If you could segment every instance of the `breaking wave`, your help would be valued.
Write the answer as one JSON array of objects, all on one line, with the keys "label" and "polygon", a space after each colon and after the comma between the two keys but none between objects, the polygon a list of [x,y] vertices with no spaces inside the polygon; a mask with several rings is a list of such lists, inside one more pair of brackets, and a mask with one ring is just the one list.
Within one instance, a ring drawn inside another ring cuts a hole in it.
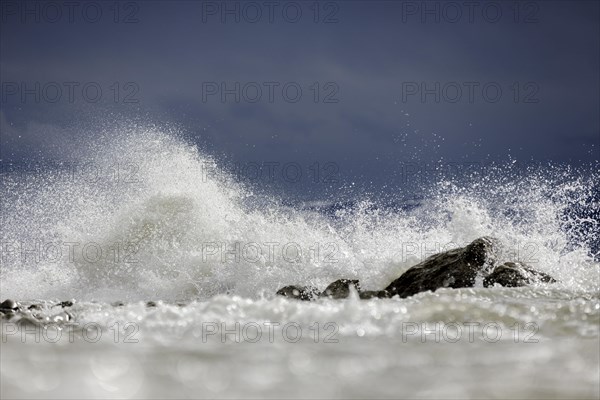
[{"label": "breaking wave", "polygon": [[131,127],[105,131],[95,140],[81,143],[71,162],[32,168],[5,168],[0,185],[2,200],[2,263],[0,275],[2,297],[25,299],[66,298],[105,300],[161,299],[167,301],[203,298],[225,293],[256,298],[270,296],[283,284],[308,283],[321,287],[340,277],[357,277],[366,289],[382,288],[408,268],[433,253],[463,245],[484,234],[497,237],[503,242],[505,259],[523,261],[557,277],[563,289],[598,293],[600,208],[598,168],[578,168],[550,165],[519,169],[510,164],[454,179],[440,179],[426,187],[423,198],[408,205],[399,200],[382,202],[365,195],[349,203],[290,206],[226,172],[216,159],[203,153],[175,132],[155,127]]}]

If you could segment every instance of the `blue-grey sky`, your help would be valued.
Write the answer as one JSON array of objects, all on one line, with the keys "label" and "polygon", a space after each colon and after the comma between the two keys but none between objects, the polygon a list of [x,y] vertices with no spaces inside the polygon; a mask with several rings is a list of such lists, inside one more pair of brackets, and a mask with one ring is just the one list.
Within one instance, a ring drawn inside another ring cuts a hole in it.
[{"label": "blue-grey sky", "polygon": [[[308,167],[313,162],[334,162],[348,178],[386,182],[401,163],[502,161],[507,159],[583,163],[600,159],[599,93],[600,9],[597,1],[509,1],[487,2],[338,1],[208,2],[201,1],[73,2],[22,2],[1,0],[0,63],[2,90],[0,117],[2,162],[64,157],[74,137],[71,127],[113,116],[175,124],[203,148],[232,162],[294,161]],[[103,91],[97,103],[93,102],[98,87]],[[94,135],[93,127],[78,135]],[[57,85],[63,93],[57,99]]]}]

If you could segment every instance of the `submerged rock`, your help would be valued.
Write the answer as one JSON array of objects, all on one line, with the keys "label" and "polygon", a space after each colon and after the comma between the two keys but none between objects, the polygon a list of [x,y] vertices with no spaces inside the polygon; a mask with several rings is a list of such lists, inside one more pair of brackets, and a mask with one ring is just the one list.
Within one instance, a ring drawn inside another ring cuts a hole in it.
[{"label": "submerged rock", "polygon": [[347,298],[350,294],[350,286],[353,286],[357,292],[361,292],[359,281],[357,280],[344,279],[340,279],[330,284],[318,297],[326,297],[336,299]]},{"label": "submerged rock", "polygon": [[14,317],[17,312],[19,312],[19,305],[14,301],[10,299],[7,299],[1,303],[0,304],[0,317],[3,318],[10,319]]},{"label": "submerged rock", "polygon": [[494,286],[496,284],[506,287],[518,287],[540,282],[549,283],[556,283],[555,279],[549,275],[535,270],[528,266],[522,263],[507,262],[495,268],[493,272],[484,279],[483,283],[484,287]]},{"label": "submerged rock", "polygon": [[19,308],[18,303],[14,301],[15,300],[7,299],[1,303],[0,304],[0,310],[3,311],[17,311]]},{"label": "submerged rock", "polygon": [[384,298],[386,298],[391,297],[387,291],[385,290],[380,290],[378,291],[365,291],[359,292],[359,295],[360,299]]},{"label": "submerged rock", "polygon": [[276,294],[291,298],[310,301],[320,298],[341,299],[349,297],[352,286],[358,293],[360,298],[364,299],[390,297],[388,293],[384,290],[378,291],[362,291],[358,280],[350,279],[339,279],[329,285],[321,294],[317,288],[310,286],[298,286],[294,285],[286,286],[278,290]]},{"label": "submerged rock", "polygon": [[319,292],[317,288],[310,286],[301,286],[289,285],[291,286],[286,286],[280,289],[276,292],[277,295],[281,295],[287,297],[308,301],[316,299],[319,295]]},{"label": "submerged rock", "polygon": [[[18,303],[11,300],[6,300],[0,304],[0,316],[15,323],[30,326],[43,326],[49,324],[62,325],[74,319],[74,315],[63,309],[62,302],[58,303],[50,302],[41,303],[37,302],[32,303],[28,302],[24,302]],[[56,307],[62,306],[62,308],[57,312]]]},{"label": "submerged rock", "polygon": [[440,288],[465,288],[475,286],[477,278],[482,279],[484,287],[489,287],[497,284],[508,287],[517,287],[539,282],[553,283],[555,279],[524,264],[508,262],[498,266],[500,250],[500,245],[496,238],[482,237],[463,247],[436,254],[409,269],[384,289],[379,291],[362,291],[358,280],[340,279],[332,283],[319,295],[316,288],[310,287],[310,296],[307,287],[295,286],[287,286],[277,291],[278,295],[305,300],[313,300],[318,297],[323,298],[340,299],[349,297],[351,285],[355,288],[361,299],[382,298],[397,296],[404,298],[426,291],[434,291]]},{"label": "submerged rock", "polygon": [[59,303],[59,305],[63,308],[72,307],[74,304],[74,300],[69,300]]}]

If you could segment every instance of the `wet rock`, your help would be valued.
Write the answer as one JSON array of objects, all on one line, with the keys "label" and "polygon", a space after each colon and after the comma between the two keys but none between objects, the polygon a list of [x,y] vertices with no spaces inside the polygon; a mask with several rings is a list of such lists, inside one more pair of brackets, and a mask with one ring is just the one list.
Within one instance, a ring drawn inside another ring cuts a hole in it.
[{"label": "wet rock", "polygon": [[483,283],[484,287],[494,286],[496,284],[506,287],[518,287],[540,282],[549,283],[556,283],[555,279],[549,275],[542,272],[537,271],[530,267],[522,263],[507,262],[495,268],[493,272],[484,279]]},{"label": "wet rock", "polygon": [[[440,288],[461,288],[474,287],[477,279],[482,280],[485,288],[497,284],[509,287],[522,286],[537,282],[556,282],[555,279],[524,264],[508,262],[499,266],[500,245],[496,238],[482,237],[463,247],[436,254],[409,269],[383,290],[375,291],[361,291],[359,280],[341,279],[330,284],[318,297],[337,299],[348,298],[351,285],[358,291],[360,299],[383,298],[397,296],[404,298],[426,291],[434,291]],[[297,286],[286,286],[278,291],[277,294],[305,300],[311,300],[315,298],[316,289],[312,288],[311,296],[302,296],[303,287]]]},{"label": "wet rock", "polygon": [[402,298],[411,296],[420,292],[431,291],[446,287],[455,288],[473,287],[477,276],[486,276],[492,271],[497,261],[497,255],[499,250],[497,240],[488,237],[484,237],[476,240],[464,248],[460,248],[437,254],[412,267],[389,285],[385,290],[392,296],[397,295]]},{"label": "wet rock", "polygon": [[303,286],[289,285],[291,286],[286,286],[278,290],[276,294],[291,298],[308,301],[316,299],[318,297],[319,293],[318,289],[314,287],[310,286]]},{"label": "wet rock", "polygon": [[343,279],[339,279],[328,286],[320,295],[320,297],[326,297],[334,299],[338,299],[347,298],[350,294],[350,286],[352,286],[359,292],[361,291],[359,281],[357,280]]},{"label": "wet rock", "polygon": [[381,290],[379,291],[365,291],[359,292],[359,295],[360,299],[384,298],[390,297],[389,293],[385,290]]},{"label": "wet rock", "polygon": [[72,307],[74,303],[74,300],[66,300],[68,301],[63,301],[56,304],[51,307],[59,307],[59,306],[63,308]]},{"label": "wet rock", "polygon": [[357,291],[361,299],[381,298],[390,297],[388,293],[384,290],[376,291],[362,291],[358,280],[344,279],[340,279],[330,284],[321,294],[316,287],[308,286],[300,286],[292,285],[284,287],[278,290],[276,294],[301,300],[306,300],[311,301],[320,298],[342,299],[349,297],[351,291],[350,287],[354,287]]},{"label": "wet rock", "polygon": [[7,299],[0,303],[0,311],[5,311],[3,312],[10,311],[16,312],[19,308],[18,304],[14,300],[8,299]]}]

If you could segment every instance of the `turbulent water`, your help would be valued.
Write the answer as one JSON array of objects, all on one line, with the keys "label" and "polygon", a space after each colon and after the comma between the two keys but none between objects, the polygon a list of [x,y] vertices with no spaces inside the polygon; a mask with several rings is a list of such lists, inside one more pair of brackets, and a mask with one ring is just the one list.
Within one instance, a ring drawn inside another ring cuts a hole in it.
[{"label": "turbulent water", "polygon": [[[96,140],[83,143],[64,164],[4,168],[2,176],[2,231],[1,297],[15,299],[33,316],[46,321],[47,330],[33,323],[22,327],[2,319],[2,395],[6,397],[192,397],[525,398],[597,398],[600,394],[600,267],[599,263],[600,205],[597,165],[581,168],[548,165],[525,168],[509,165],[497,166],[455,179],[440,179],[428,186],[419,202],[381,201],[365,196],[343,204],[297,204],[290,206],[237,179],[176,134],[159,129],[126,128],[118,133],[107,131]],[[445,289],[401,299],[293,301],[273,296],[277,288],[289,284],[313,284],[321,289],[338,278],[359,278],[364,289],[381,289],[408,268],[432,254],[466,244],[486,234],[502,241],[504,261],[522,261],[557,278],[559,283],[520,288]],[[55,301],[74,299],[74,306],[64,308]]]}]

